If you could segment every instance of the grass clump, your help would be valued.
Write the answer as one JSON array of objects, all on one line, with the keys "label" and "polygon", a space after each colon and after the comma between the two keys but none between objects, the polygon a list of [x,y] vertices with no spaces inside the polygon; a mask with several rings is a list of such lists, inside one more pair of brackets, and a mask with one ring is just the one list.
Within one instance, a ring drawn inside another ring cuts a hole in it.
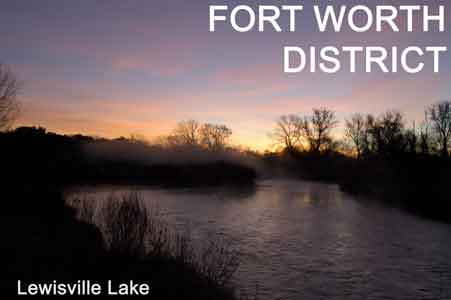
[{"label": "grass clump", "polygon": [[[231,281],[240,263],[239,252],[226,237],[210,237],[200,245],[196,244],[189,231],[181,232],[168,225],[157,207],[149,207],[138,192],[132,192],[120,195],[112,193],[104,199],[91,199],[85,195],[71,197],[68,204],[76,209],[78,218],[82,221],[96,225],[102,234],[105,249],[112,256],[127,260],[141,261],[141,266],[146,265],[151,268],[158,266],[165,266],[162,274],[166,272],[174,275],[174,270],[178,279],[183,273],[184,279],[195,285],[200,285],[203,289],[203,293],[210,293],[207,291],[220,290],[220,294],[214,293],[218,299],[234,299],[234,293]],[[177,279],[171,277],[172,281]]]}]

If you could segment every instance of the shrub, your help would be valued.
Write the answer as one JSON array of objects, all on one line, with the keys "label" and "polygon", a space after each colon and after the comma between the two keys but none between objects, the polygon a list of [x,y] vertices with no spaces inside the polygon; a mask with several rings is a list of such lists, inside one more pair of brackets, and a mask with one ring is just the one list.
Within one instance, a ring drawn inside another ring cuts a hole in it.
[{"label": "shrub", "polygon": [[183,267],[194,271],[210,283],[219,286],[224,286],[228,284],[239,266],[239,253],[225,237],[219,237],[209,236],[208,240],[204,241],[204,247],[196,247],[188,231],[181,233],[169,226],[163,219],[157,207],[147,208],[138,192],[131,192],[120,196],[111,193],[103,202],[96,199],[90,199],[85,194],[70,198],[69,204],[78,211],[78,217],[84,221],[95,224],[101,231],[103,235],[105,246],[110,253],[124,257],[134,257],[149,260],[170,260]]}]

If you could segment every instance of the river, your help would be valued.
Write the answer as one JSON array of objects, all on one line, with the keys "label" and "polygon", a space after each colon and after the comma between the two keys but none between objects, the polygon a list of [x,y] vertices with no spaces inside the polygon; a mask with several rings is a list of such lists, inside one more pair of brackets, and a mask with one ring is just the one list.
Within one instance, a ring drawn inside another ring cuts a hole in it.
[{"label": "river", "polygon": [[[377,203],[356,198],[344,193],[335,185],[289,180],[270,180],[259,182],[255,190],[234,190],[223,188],[172,190],[140,188],[140,192],[145,202],[156,204],[169,223],[182,229],[188,227],[196,240],[201,241],[211,234],[224,234],[237,245],[241,254],[242,262],[234,278],[235,285],[253,295],[257,289],[259,299],[307,299],[311,300],[322,299],[404,299],[408,300],[423,299],[451,299],[451,226],[423,219]],[[84,191],[101,198],[110,192],[112,188],[96,188]],[[116,192],[125,192],[130,188],[116,188]]]}]

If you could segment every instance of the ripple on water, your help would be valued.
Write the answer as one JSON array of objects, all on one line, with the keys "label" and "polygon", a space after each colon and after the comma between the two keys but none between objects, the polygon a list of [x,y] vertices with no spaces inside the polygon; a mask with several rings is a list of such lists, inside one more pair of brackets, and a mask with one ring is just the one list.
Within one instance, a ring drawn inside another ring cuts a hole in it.
[{"label": "ripple on water", "polygon": [[[192,233],[200,242],[211,233],[221,233],[229,237],[239,246],[243,261],[235,277],[235,283],[252,295],[258,290],[259,299],[347,299],[397,299],[451,299],[451,226],[424,220],[387,207],[355,200],[351,196],[341,193],[337,186],[307,182],[282,180],[262,182],[254,194],[220,190],[174,192],[162,190],[141,190],[146,201],[157,202],[169,221],[183,228],[189,226]],[[101,197],[102,191],[95,189],[92,193]]]}]

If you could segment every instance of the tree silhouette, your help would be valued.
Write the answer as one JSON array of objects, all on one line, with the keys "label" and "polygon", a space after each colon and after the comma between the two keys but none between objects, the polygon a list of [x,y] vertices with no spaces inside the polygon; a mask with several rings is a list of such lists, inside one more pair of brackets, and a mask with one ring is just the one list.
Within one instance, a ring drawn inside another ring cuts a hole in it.
[{"label": "tree silhouette", "polygon": [[335,116],[334,112],[326,108],[319,108],[317,109],[313,109],[313,115],[309,117],[304,118],[301,126],[303,134],[308,142],[310,151],[314,153],[319,153],[324,150],[329,149],[332,145],[333,140],[332,137],[331,132],[339,123]]},{"label": "tree silhouette", "polygon": [[349,120],[345,120],[345,134],[348,139],[352,142],[356,155],[359,160],[367,147],[368,141],[368,127],[365,118],[362,114],[353,114]]},{"label": "tree silhouette", "polygon": [[230,136],[232,135],[232,130],[227,127],[226,125],[207,124],[202,125],[199,131],[200,135],[200,139],[202,146],[206,147],[207,149],[215,151],[223,149],[226,145]]},{"label": "tree silhouette", "polygon": [[431,140],[430,131],[430,123],[429,121],[427,111],[425,114],[425,120],[420,124],[419,133],[419,143],[420,153],[424,155],[426,155],[430,153]]},{"label": "tree silhouette", "polygon": [[436,137],[439,150],[442,156],[446,157],[449,155],[448,150],[451,140],[451,102],[446,101],[429,106],[427,110],[427,114],[431,123],[432,128],[433,132]]},{"label": "tree silhouette", "polygon": [[388,111],[377,119],[371,118],[368,119],[368,128],[370,136],[370,149],[374,152],[380,155],[392,155],[396,153],[403,152],[405,149],[406,145],[404,133],[404,120],[402,114],[396,111]]},{"label": "tree silhouette", "polygon": [[8,129],[11,124],[17,115],[18,109],[17,99],[16,99],[21,86],[20,82],[18,80],[15,75],[6,65],[0,64],[0,130]]},{"label": "tree silhouette", "polygon": [[270,136],[275,142],[278,145],[284,147],[284,149],[291,153],[293,153],[299,149],[302,145],[302,124],[303,120],[299,117],[295,115],[285,115],[281,116],[277,122],[273,132]]},{"label": "tree silhouette", "polygon": [[177,142],[179,144],[192,146],[200,144],[199,143],[199,131],[201,127],[201,126],[198,121],[192,120],[185,120],[187,121],[182,121],[178,123],[177,123],[173,136]]},{"label": "tree silhouette", "polygon": [[416,131],[416,125],[414,121],[412,127],[412,128],[406,130],[404,134],[405,141],[406,151],[412,154],[414,154],[417,152],[418,138]]}]

